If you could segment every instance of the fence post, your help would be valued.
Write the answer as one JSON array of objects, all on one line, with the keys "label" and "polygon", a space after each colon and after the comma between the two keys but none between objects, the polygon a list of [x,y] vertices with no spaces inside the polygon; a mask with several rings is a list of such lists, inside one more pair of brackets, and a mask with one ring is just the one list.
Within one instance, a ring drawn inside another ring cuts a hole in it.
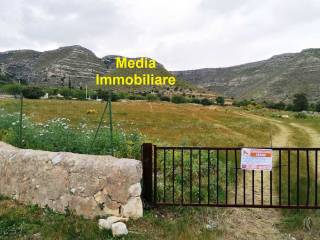
[{"label": "fence post", "polygon": [[143,174],[143,188],[142,195],[144,199],[148,204],[152,204],[153,202],[153,183],[152,179],[153,175],[152,171],[153,169],[153,154],[152,156],[153,150],[153,145],[150,143],[144,143],[142,146],[142,154]]}]

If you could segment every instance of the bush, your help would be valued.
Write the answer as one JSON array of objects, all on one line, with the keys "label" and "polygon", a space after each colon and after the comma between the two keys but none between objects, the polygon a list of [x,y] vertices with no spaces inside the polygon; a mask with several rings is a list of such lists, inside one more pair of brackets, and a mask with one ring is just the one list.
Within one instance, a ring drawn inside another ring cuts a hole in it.
[{"label": "bush", "polygon": [[222,105],[223,106],[225,102],[225,101],[224,97],[220,96],[216,98],[216,101],[218,105]]},{"label": "bush", "polygon": [[146,97],[147,100],[151,102],[158,101],[161,99],[156,95],[152,94],[148,94]]},{"label": "bush", "polygon": [[240,101],[235,101],[234,100],[233,105],[239,107],[243,106],[247,106],[252,104],[254,103],[250,100],[245,99]]},{"label": "bush", "polygon": [[[103,90],[99,89],[100,90],[97,90],[95,94],[93,94],[92,98],[97,98],[97,96],[100,100],[101,99],[105,101],[109,100],[109,93],[111,92]],[[118,101],[120,98],[118,94],[113,92],[112,91],[111,97],[111,101]]]},{"label": "bush", "polygon": [[176,95],[172,97],[171,100],[172,102],[177,104],[186,103],[189,101],[184,97],[180,95]]},{"label": "bush", "polygon": [[146,100],[146,97],[145,97],[141,95],[129,95],[128,98],[130,100]]},{"label": "bush", "polygon": [[[62,151],[87,154],[92,154],[105,155],[110,154],[111,145],[110,140],[110,132],[108,128],[102,127],[92,148],[91,147],[95,132],[95,129],[88,128],[86,123],[80,123],[77,127],[72,127],[69,120],[65,118],[59,118],[53,119],[42,124],[38,124],[32,123],[29,119],[24,116],[23,119],[23,129],[22,134],[23,144],[22,148],[39,149],[49,151]],[[141,145],[143,142],[143,137],[138,131],[126,132],[121,129],[115,129],[113,133],[113,143],[114,155],[118,157],[125,157],[139,159],[140,155]],[[19,135],[19,113],[9,114],[0,109],[0,114],[1,118],[0,125],[0,139],[9,143],[15,146],[19,145],[18,137]]]},{"label": "bush", "polygon": [[171,101],[170,97],[166,96],[160,96],[160,100],[163,101],[171,102],[169,101]]},{"label": "bush", "polygon": [[294,114],[294,117],[297,119],[306,119],[307,117],[308,116],[304,113],[301,112]]},{"label": "bush", "polygon": [[293,104],[288,104],[285,109],[287,111],[293,111],[294,109],[294,108]]},{"label": "bush", "polygon": [[4,93],[6,93],[12,95],[19,95],[23,87],[18,84],[7,84],[1,87]]},{"label": "bush", "polygon": [[212,102],[212,101],[206,98],[202,98],[204,99],[201,99],[201,104],[206,106],[214,104]]},{"label": "bush", "polygon": [[201,104],[201,100],[197,98],[192,98],[191,101],[191,103],[200,104]]},{"label": "bush", "polygon": [[286,104],[282,101],[276,103],[272,102],[264,102],[264,106],[268,108],[280,110],[285,110],[286,108]]},{"label": "bush", "polygon": [[37,87],[27,87],[22,89],[22,93],[25,98],[32,99],[39,99],[46,94],[44,92],[41,88]]},{"label": "bush", "polygon": [[315,106],[315,110],[316,112],[320,112],[320,101],[318,102],[317,102]]},{"label": "bush", "polygon": [[308,101],[306,95],[303,93],[299,93],[301,94],[296,94],[294,95],[293,104],[293,110],[299,112],[299,111],[308,110]]}]

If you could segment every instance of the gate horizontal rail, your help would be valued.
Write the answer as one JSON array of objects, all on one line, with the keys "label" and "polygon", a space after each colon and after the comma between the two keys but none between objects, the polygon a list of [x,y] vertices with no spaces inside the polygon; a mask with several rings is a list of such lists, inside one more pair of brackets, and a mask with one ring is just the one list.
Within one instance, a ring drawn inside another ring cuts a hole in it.
[{"label": "gate horizontal rail", "polygon": [[268,208],[309,209],[316,209],[320,208],[318,204],[318,178],[319,170],[318,161],[320,148],[273,148],[273,171],[248,171],[240,168],[241,152],[241,147],[160,147],[150,144],[143,144],[142,149],[144,197],[150,204],[161,206],[200,206],[233,207]]}]

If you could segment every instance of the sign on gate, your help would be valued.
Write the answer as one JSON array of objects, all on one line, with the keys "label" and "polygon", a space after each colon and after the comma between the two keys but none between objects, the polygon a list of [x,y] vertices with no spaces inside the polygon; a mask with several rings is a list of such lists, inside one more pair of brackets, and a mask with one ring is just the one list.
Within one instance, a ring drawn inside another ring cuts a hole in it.
[{"label": "sign on gate", "polygon": [[242,148],[241,151],[241,169],[246,170],[264,170],[271,171],[272,169],[272,160],[273,154],[272,149],[264,149],[246,148]]}]

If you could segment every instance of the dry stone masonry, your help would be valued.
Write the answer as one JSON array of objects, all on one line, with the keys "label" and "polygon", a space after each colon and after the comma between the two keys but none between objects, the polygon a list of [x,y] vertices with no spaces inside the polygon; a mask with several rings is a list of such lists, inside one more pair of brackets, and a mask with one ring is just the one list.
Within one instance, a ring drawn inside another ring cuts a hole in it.
[{"label": "dry stone masonry", "polygon": [[97,216],[105,216],[110,215],[131,218],[137,218],[142,217],[143,211],[141,197],[141,187],[140,183],[142,176],[142,165],[140,161],[131,159],[120,159],[110,156],[99,156],[59,152],[51,152],[23,149],[19,149],[10,145],[0,142],[0,194],[12,197],[23,203],[28,203],[37,204],[43,207],[47,206],[57,211],[62,212],[67,208],[73,211],[77,214],[90,218]]}]

